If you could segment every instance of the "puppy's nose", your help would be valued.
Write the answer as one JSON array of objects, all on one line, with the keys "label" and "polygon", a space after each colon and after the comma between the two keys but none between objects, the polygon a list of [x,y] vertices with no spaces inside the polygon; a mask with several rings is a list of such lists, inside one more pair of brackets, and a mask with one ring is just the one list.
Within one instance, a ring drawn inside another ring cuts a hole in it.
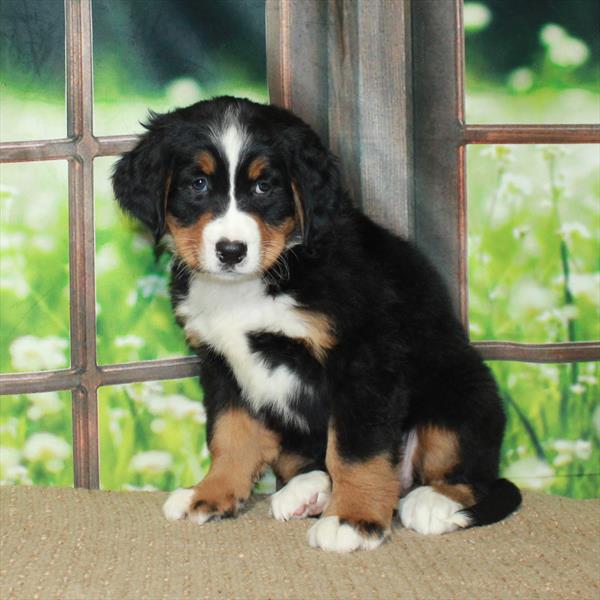
[{"label": "puppy's nose", "polygon": [[222,263],[229,266],[237,264],[243,260],[247,252],[247,246],[245,243],[238,241],[232,241],[224,239],[216,243],[216,252],[217,256]]}]

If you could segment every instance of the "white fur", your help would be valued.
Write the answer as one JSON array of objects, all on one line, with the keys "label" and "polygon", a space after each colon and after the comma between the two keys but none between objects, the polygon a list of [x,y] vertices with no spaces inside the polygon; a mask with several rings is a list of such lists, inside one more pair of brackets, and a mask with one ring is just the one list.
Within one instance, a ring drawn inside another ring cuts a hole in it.
[{"label": "white fur", "polygon": [[377,548],[382,542],[384,538],[374,537],[365,537],[358,533],[353,527],[346,523],[340,524],[338,516],[330,516],[319,519],[308,531],[308,541],[310,546],[321,549],[343,553],[350,552],[359,549],[371,550]]},{"label": "white fur", "polygon": [[266,365],[260,354],[251,352],[246,333],[259,331],[275,333],[294,338],[307,337],[308,327],[297,311],[294,299],[286,295],[273,297],[266,294],[263,282],[258,279],[239,281],[222,281],[197,273],[191,281],[188,296],[178,307],[175,313],[183,319],[186,333],[207,343],[227,358],[245,397],[256,411],[268,405],[289,422],[307,430],[306,421],[290,407],[290,401],[302,388],[303,384],[294,372],[282,365],[272,369]]},{"label": "white fur", "polygon": [[217,274],[221,273],[223,267],[217,255],[215,246],[218,241],[223,240],[235,241],[245,243],[247,247],[247,253],[244,259],[225,274],[230,277],[231,273],[242,274],[256,273],[260,269],[261,249],[261,238],[259,229],[255,220],[237,206],[235,183],[238,166],[247,138],[243,129],[237,121],[235,114],[228,114],[222,129],[214,135],[215,141],[221,148],[227,160],[227,165],[229,176],[229,200],[227,209],[224,214],[212,221],[204,227],[202,245],[199,258],[204,269],[211,273]]},{"label": "white fur", "polygon": [[301,474],[294,477],[280,490],[271,495],[271,514],[275,519],[285,521],[295,518],[305,518],[306,516],[320,514],[326,507],[330,499],[331,482],[329,477],[324,471],[316,470],[308,473]]},{"label": "white fur", "polygon": [[435,491],[431,486],[421,486],[412,491],[399,501],[399,512],[401,521],[404,526],[422,534],[441,534],[451,532],[469,525],[469,520],[467,516],[458,512],[464,507],[459,503]]},{"label": "white fur", "polygon": [[403,490],[409,489],[412,485],[413,479],[413,465],[414,455],[418,446],[418,438],[416,430],[412,429],[405,437],[404,450],[400,470],[400,478],[401,486]]}]

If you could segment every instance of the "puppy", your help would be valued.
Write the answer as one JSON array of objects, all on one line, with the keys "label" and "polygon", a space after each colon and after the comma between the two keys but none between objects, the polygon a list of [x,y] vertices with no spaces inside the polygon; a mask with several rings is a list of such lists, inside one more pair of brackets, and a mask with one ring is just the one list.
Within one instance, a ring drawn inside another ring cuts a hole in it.
[{"label": "puppy", "polygon": [[389,534],[395,512],[404,526],[426,535],[493,523],[509,515],[522,501],[513,483],[498,478],[499,456],[505,420],[495,381],[453,314],[447,292],[434,269],[414,246],[379,226],[355,209],[341,188],[337,163],[308,125],[284,109],[223,96],[162,115],[152,115],[137,146],[118,161],[113,176],[114,192],[121,207],[148,227],[172,252],[171,296],[174,311],[191,347],[201,356],[200,378],[205,394],[208,445],[212,461],[208,475],[193,488],[174,490],[164,506],[165,517],[203,524],[212,519],[235,516],[268,465],[286,485],[271,497],[271,513],[279,521],[321,514],[308,532],[309,545],[338,552],[377,548]]}]

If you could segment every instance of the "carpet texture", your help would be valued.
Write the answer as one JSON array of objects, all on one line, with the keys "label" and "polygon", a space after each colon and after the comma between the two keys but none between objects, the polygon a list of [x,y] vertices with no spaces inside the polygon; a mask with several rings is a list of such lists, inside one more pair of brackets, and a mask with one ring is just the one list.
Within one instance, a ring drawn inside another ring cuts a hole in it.
[{"label": "carpet texture", "polygon": [[544,598],[597,600],[600,596],[600,501],[578,501],[538,494],[527,494],[521,511],[500,524],[441,536],[424,536],[396,527],[392,539],[376,551],[337,555],[311,549],[304,540],[312,520],[281,523],[268,518],[268,501],[257,498],[240,518],[199,526],[186,522],[170,523],[163,519],[160,508],[167,495],[160,493],[127,492],[123,493],[24,487],[0,488],[1,528],[0,565],[0,599],[5,600],[63,599],[68,600],[184,599],[188,598],[257,599],[425,599]]}]

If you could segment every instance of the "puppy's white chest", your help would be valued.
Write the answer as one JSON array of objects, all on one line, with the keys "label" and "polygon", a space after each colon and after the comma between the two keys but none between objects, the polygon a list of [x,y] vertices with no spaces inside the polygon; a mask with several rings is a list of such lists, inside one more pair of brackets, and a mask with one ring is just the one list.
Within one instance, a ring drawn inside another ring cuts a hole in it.
[{"label": "puppy's white chest", "polygon": [[284,365],[269,368],[260,354],[252,351],[247,334],[253,332],[265,332],[278,334],[293,338],[304,338],[307,334],[307,325],[302,319],[293,298],[285,295],[274,297],[267,295],[263,284],[259,279],[241,282],[221,282],[202,277],[191,280],[188,296],[177,308],[177,315],[184,320],[184,328],[187,335],[209,345],[226,357],[235,375],[244,396],[257,411],[267,404],[287,419],[303,426],[304,420],[290,408],[290,401],[302,389],[302,382],[294,372]]}]

